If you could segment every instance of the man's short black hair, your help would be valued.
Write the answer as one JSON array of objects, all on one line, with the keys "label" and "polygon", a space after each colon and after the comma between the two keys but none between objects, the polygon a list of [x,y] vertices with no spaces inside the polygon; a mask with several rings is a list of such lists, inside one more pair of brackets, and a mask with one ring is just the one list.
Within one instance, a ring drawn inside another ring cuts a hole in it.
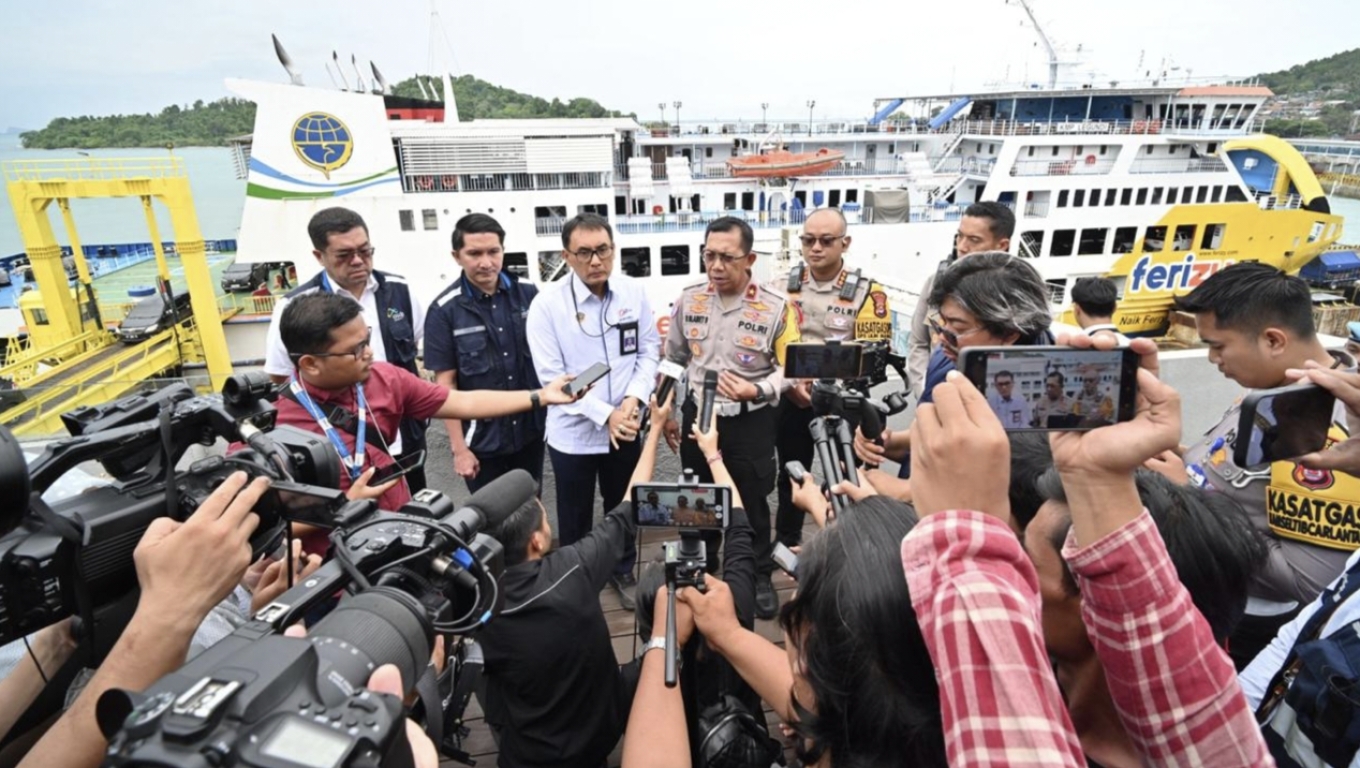
[{"label": "man's short black hair", "polygon": [[504,246],[505,231],[501,225],[491,216],[481,213],[471,213],[460,218],[455,224],[451,237],[451,244],[454,251],[459,251],[464,247],[466,235],[475,234],[493,233],[497,235],[500,245]]},{"label": "man's short black hair", "polygon": [[[1180,580],[1210,627],[1217,642],[1223,643],[1245,614],[1248,586],[1263,565],[1268,553],[1265,540],[1240,505],[1229,496],[1188,485],[1180,485],[1151,470],[1139,469],[1135,476],[1140,498],[1155,523]],[[1066,495],[1056,470],[1050,470],[1038,480],[1039,491],[1048,500],[1066,503]],[[1064,525],[1055,526],[1051,542],[1060,553],[1071,525],[1070,517]],[[1065,585],[1070,595],[1078,595],[1077,586],[1064,560]]]},{"label": "man's short black hair", "polygon": [[564,249],[569,248],[572,234],[578,229],[591,230],[604,230],[608,236],[611,244],[613,243],[613,230],[607,219],[603,216],[590,212],[586,212],[569,219],[563,226],[561,237]]},{"label": "man's short black hair", "polygon": [[1274,267],[1256,262],[1246,262],[1231,265],[1212,275],[1187,295],[1174,298],[1174,309],[1192,314],[1213,313],[1215,325],[1256,336],[1271,326],[1285,328],[1306,342],[1316,337],[1311,292],[1307,283]]},{"label": "man's short black hair", "polygon": [[510,567],[526,561],[529,543],[533,534],[541,527],[545,511],[536,496],[532,497],[497,525],[485,530],[487,534],[502,545],[504,552],[504,566]]},{"label": "man's short black hair", "polygon": [[1059,371],[1053,371],[1046,375],[1046,380],[1048,379],[1057,378],[1060,387],[1065,386],[1066,380],[1065,375]]},{"label": "man's short black hair", "polygon": [[343,234],[356,228],[363,228],[367,235],[368,231],[366,224],[361,216],[352,210],[341,207],[330,207],[322,210],[313,215],[308,224],[308,233],[315,250],[324,252],[328,245],[330,234]]},{"label": "man's short black hair", "polygon": [[995,373],[993,377],[993,381],[995,382],[1004,377],[1008,378],[1014,381],[1014,375],[1008,370],[1002,370]]},{"label": "man's short black hair", "polygon": [[290,357],[295,359],[308,354],[321,354],[327,352],[333,342],[332,331],[362,314],[362,308],[359,303],[348,297],[321,291],[297,297],[287,302],[279,321],[280,337]]},{"label": "man's short black hair", "polygon": [[1015,231],[1016,221],[1014,212],[1007,206],[994,201],[972,203],[963,212],[964,216],[989,219],[989,229],[994,237],[1000,239],[1008,239],[1012,237]]},{"label": "man's short black hair", "polygon": [[739,218],[728,216],[722,216],[709,223],[705,231],[704,240],[706,245],[709,234],[716,232],[725,233],[737,230],[740,234],[740,239],[743,255],[748,255],[752,252],[754,241],[753,231],[749,223]]},{"label": "man's short black hair", "polygon": [[1077,280],[1072,287],[1071,296],[1073,303],[1080,307],[1084,313],[1093,317],[1107,318],[1113,315],[1117,307],[1117,288],[1113,281],[1103,277],[1084,277]]}]

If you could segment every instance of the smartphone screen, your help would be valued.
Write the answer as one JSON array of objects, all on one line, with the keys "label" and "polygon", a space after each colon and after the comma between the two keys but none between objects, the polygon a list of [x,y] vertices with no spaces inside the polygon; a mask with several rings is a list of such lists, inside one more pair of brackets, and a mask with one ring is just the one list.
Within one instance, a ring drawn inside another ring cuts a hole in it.
[{"label": "smartphone screen", "polygon": [[375,470],[373,476],[368,482],[370,486],[379,485],[406,474],[423,466],[426,455],[426,451],[422,450],[412,454],[402,456],[391,464]]},{"label": "smartphone screen", "polygon": [[772,558],[775,564],[782,570],[790,576],[796,578],[796,573],[798,557],[789,548],[780,542],[775,542],[772,552]]},{"label": "smartphone screen", "polygon": [[349,501],[343,492],[337,489],[282,481],[274,481],[265,495],[264,502],[266,506],[272,506],[275,512],[285,520],[330,528],[335,525],[335,516]]},{"label": "smartphone screen", "polygon": [[577,395],[609,373],[611,367],[604,363],[595,363],[583,372],[579,374],[567,384],[566,391],[573,396]]},{"label": "smartphone screen", "polygon": [[1237,437],[1234,447],[1234,462],[1244,468],[1256,467],[1322,450],[1326,445],[1335,407],[1335,396],[1316,385],[1306,384],[1250,393],[1243,401]]},{"label": "smartphone screen", "polygon": [[1005,347],[969,347],[961,350],[961,368],[966,377],[981,391],[1007,431],[1084,431],[1128,420],[1134,415],[1138,356],[1129,349],[1085,350],[1061,347],[1009,346]]},{"label": "smartphone screen", "polygon": [[731,502],[731,492],[728,487],[714,484],[640,484],[633,487],[632,498],[635,517],[638,527],[679,528],[683,529],[718,530],[724,529],[730,520]]},{"label": "smartphone screen", "polygon": [[785,377],[796,379],[851,379],[861,376],[863,349],[861,344],[845,343],[830,343],[824,344],[806,343],[788,344],[785,353]]}]

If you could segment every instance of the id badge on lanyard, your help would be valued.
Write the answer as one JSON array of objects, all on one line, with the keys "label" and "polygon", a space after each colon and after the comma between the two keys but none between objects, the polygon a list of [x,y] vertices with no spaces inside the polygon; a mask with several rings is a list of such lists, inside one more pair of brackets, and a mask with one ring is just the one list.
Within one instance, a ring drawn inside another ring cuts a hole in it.
[{"label": "id badge on lanyard", "polygon": [[290,380],[289,386],[298,401],[322,429],[339,454],[343,465],[349,473],[351,481],[355,480],[363,473],[365,460],[367,416],[367,404],[362,384],[355,385],[358,424],[354,451],[350,450],[335,428],[294,374]]}]

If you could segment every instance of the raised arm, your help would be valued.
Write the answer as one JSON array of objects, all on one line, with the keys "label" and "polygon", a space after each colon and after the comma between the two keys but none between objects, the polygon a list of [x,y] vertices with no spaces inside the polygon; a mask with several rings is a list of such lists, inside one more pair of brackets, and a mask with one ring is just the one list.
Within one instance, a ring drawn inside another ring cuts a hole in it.
[{"label": "raised arm", "polygon": [[663,404],[657,404],[653,398],[650,405],[652,412],[652,427],[648,432],[624,497],[628,499],[632,497],[633,486],[650,483],[655,471],[656,455],[663,430],[661,426],[670,419],[675,395],[674,387]]}]

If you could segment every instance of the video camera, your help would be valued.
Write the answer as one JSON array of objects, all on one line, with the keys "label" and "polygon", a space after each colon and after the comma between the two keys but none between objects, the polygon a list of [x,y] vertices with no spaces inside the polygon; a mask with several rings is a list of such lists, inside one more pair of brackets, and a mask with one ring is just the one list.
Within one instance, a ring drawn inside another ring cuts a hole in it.
[{"label": "video camera", "polygon": [[[374,669],[389,662],[399,668],[404,690],[411,690],[430,659],[434,634],[466,633],[490,621],[500,608],[498,580],[505,567],[501,544],[479,530],[502,522],[538,492],[530,474],[518,469],[489,483],[457,511],[444,495],[426,489],[398,513],[377,513],[373,501],[348,504],[331,535],[333,559],[258,613],[255,619],[140,694],[109,690],[99,702],[98,723],[110,742],[108,766],[210,766],[228,764],[273,768],[388,765],[408,753],[401,700],[364,690]],[[342,589],[349,593],[302,639],[278,634]]]},{"label": "video camera", "polygon": [[[4,489],[0,534],[0,643],[9,642],[69,616],[80,616],[94,664],[105,654],[123,628],[111,619],[113,607],[138,586],[132,553],[152,521],[161,515],[184,521],[233,470],[271,478],[273,487],[255,508],[261,522],[250,542],[257,556],[277,546],[288,519],[317,517],[344,506],[346,499],[339,490],[339,458],[324,437],[290,427],[274,428],[275,410],[267,400],[273,388],[263,373],[229,377],[220,396],[198,396],[185,384],[176,384],[152,394],[130,396],[99,407],[82,408],[62,416],[71,437],[50,443],[29,467],[16,445],[17,460],[0,461],[0,489]],[[113,478],[113,482],[49,505],[41,496],[62,475],[82,462],[97,461]],[[204,458],[180,473],[175,468],[189,447],[197,443],[211,445],[219,438],[246,443],[249,447],[227,457]]]}]

